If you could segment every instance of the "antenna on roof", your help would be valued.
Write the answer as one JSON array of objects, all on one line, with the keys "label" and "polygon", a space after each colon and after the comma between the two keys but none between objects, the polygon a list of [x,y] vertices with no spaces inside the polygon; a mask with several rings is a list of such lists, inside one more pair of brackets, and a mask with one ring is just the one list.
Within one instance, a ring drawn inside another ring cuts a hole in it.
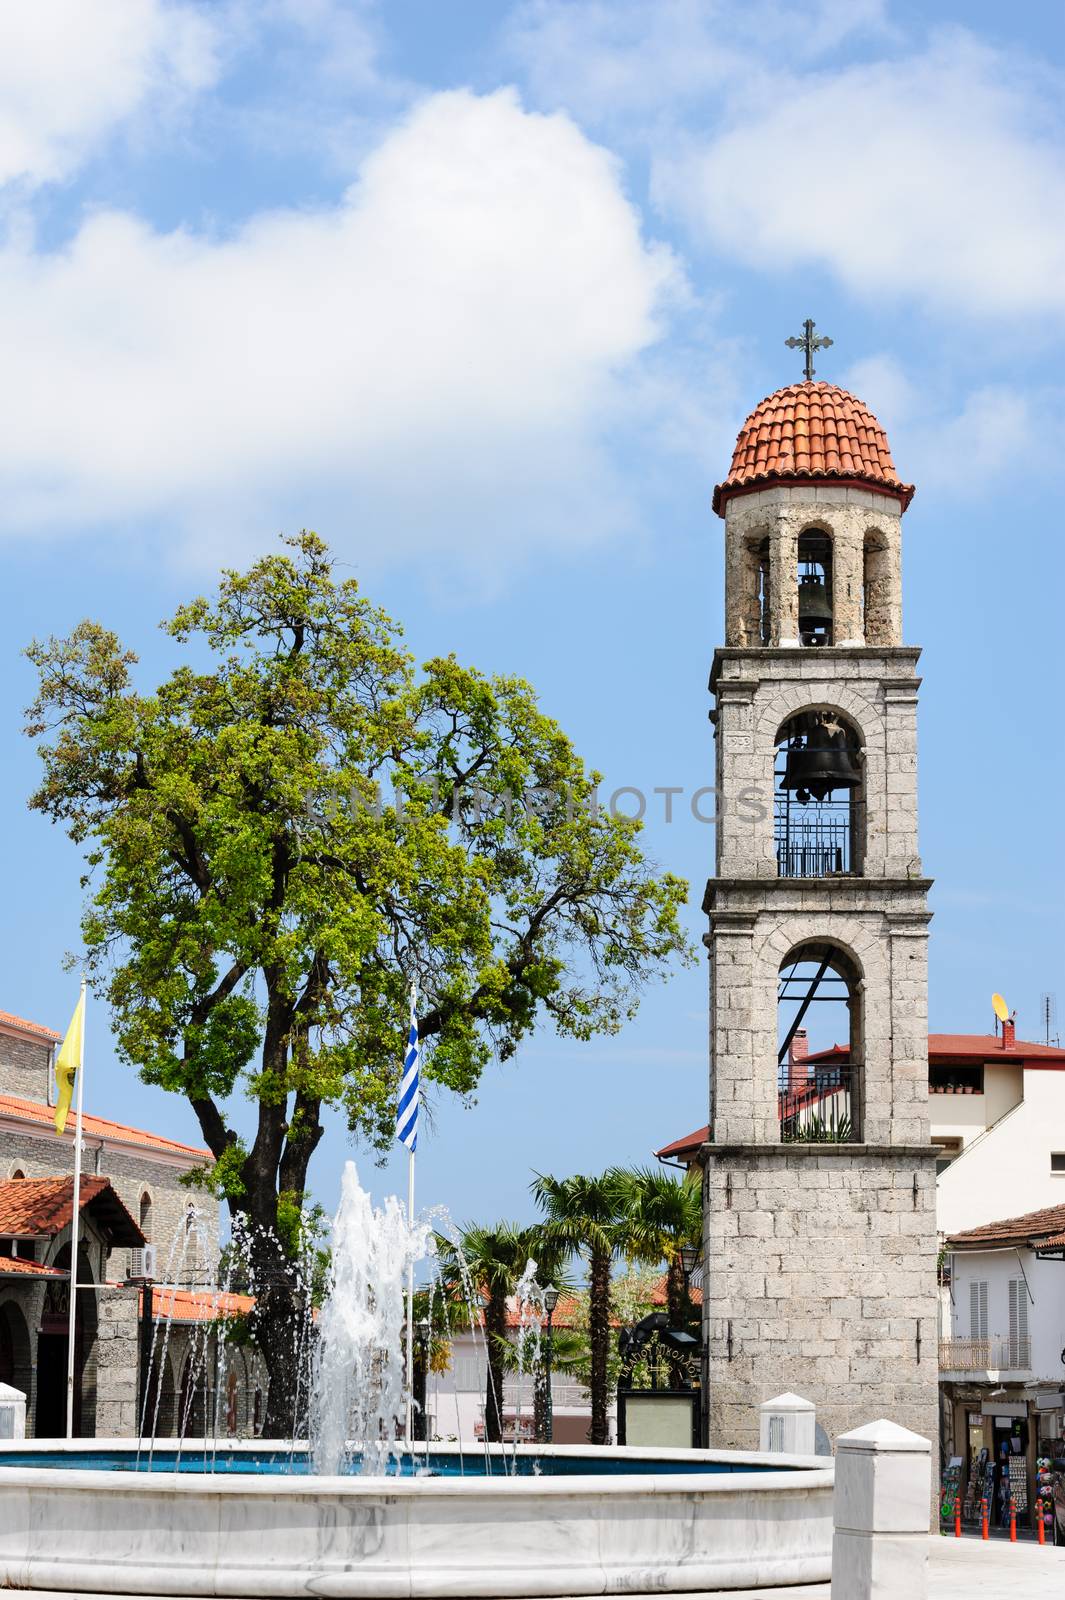
[{"label": "antenna on roof", "polygon": [[1052,1041],[1052,1034],[1056,1020],[1056,995],[1052,992],[1043,992],[1040,997],[1040,1015],[1043,1025],[1046,1046],[1050,1045]]},{"label": "antenna on roof", "polygon": [[1009,1018],[1009,1009],[1004,999],[1000,994],[996,992],[992,996],[992,1005],[996,1020],[995,1032],[998,1033],[998,1024],[1006,1022]]}]

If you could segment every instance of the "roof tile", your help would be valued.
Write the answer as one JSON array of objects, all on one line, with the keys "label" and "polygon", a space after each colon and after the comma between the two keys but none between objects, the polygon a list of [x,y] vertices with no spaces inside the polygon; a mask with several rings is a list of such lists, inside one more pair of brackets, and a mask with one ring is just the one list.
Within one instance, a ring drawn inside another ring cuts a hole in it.
[{"label": "roof tile", "polygon": [[[113,1139],[126,1143],[140,1145],[146,1148],[210,1160],[210,1152],[204,1148],[189,1146],[146,1131],[87,1114],[83,1115],[83,1131],[86,1135]],[[54,1125],[55,1109],[38,1102],[11,1095],[0,1095],[0,1113],[20,1117],[45,1125]],[[74,1125],[67,1123],[72,1135]]]},{"label": "roof tile", "polygon": [[899,481],[884,429],[860,399],[832,384],[810,381],[788,386],[763,399],[746,420],[737,439],[728,477],[714,491],[714,509],[721,515],[731,495],[777,482],[804,479],[844,478],[896,496],[906,510],[915,490]]}]

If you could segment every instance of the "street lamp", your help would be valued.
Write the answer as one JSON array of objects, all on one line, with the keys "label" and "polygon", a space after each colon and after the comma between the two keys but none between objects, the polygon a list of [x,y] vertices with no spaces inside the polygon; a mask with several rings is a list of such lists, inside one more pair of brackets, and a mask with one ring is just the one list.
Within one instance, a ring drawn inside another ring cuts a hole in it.
[{"label": "street lamp", "polygon": [[431,1324],[428,1318],[422,1318],[415,1323],[415,1334],[417,1358],[415,1365],[415,1378],[414,1409],[412,1432],[414,1439],[421,1441],[428,1438],[428,1421],[426,1409],[427,1395],[427,1381],[429,1358],[429,1347],[431,1332]]},{"label": "street lamp", "polygon": [[558,1287],[548,1286],[543,1293],[543,1302],[546,1313],[546,1340],[544,1348],[544,1356],[546,1395],[545,1418],[545,1442],[551,1443],[553,1439],[553,1409],[551,1365],[553,1346],[552,1319],[559,1297]]},{"label": "street lamp", "polygon": [[682,1270],[687,1281],[690,1277],[699,1258],[699,1247],[692,1245],[685,1245],[680,1247],[678,1254]]}]

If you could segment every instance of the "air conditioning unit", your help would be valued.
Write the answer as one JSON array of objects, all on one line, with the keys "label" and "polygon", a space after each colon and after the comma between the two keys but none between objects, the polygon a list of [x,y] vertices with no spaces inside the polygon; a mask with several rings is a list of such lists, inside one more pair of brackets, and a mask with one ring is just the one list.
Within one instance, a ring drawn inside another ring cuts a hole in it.
[{"label": "air conditioning unit", "polygon": [[149,1243],[144,1246],[132,1249],[130,1253],[130,1260],[129,1281],[150,1281],[156,1278],[156,1254],[155,1247]]}]

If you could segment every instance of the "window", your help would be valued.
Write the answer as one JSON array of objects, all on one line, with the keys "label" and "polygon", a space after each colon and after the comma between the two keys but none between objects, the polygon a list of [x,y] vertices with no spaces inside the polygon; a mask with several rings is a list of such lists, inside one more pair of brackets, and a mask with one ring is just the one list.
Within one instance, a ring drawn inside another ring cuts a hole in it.
[{"label": "window", "polygon": [[11,1181],[20,1180],[25,1180],[26,1174],[21,1168],[17,1167],[11,1172]]},{"label": "window", "polygon": [[141,1196],[139,1207],[139,1221],[141,1231],[146,1241],[151,1242],[152,1208],[152,1199],[149,1191],[144,1191]]},{"label": "window", "polygon": [[823,707],[795,713],[777,730],[774,775],[774,836],[779,877],[826,877],[861,873],[864,841],[864,774],[861,733],[841,712]]},{"label": "window", "polygon": [[1050,1157],[1051,1169],[1051,1173],[1065,1175],[1065,1152],[1052,1152]]},{"label": "window", "polygon": [[1011,1368],[1027,1368],[1030,1363],[1030,1352],[1028,1318],[1028,1287],[1024,1278],[1009,1280],[1009,1334],[1006,1364]]},{"label": "window", "polygon": [[970,1340],[986,1340],[988,1336],[988,1280],[970,1281]]},{"label": "window", "polygon": [[833,642],[833,553],[831,536],[822,529],[808,529],[800,535],[798,542],[798,628],[801,645],[808,647],[830,646]]},{"label": "window", "polygon": [[781,963],[778,988],[778,1108],[781,1142],[845,1143],[861,1138],[862,1123],[860,1094],[862,1058],[861,973],[854,959],[842,949],[828,942],[810,941],[795,947]]}]

